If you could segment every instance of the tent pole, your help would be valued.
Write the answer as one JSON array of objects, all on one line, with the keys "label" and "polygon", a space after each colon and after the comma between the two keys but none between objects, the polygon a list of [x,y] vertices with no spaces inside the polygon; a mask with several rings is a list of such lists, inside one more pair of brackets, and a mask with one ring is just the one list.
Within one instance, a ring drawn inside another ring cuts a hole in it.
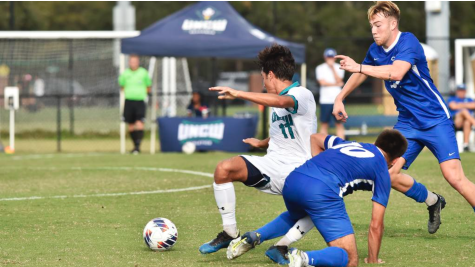
[{"label": "tent pole", "polygon": [[[211,86],[216,86],[217,82],[217,65],[216,58],[214,57],[212,58],[211,59],[211,69],[212,67],[211,74],[212,72],[211,79]],[[214,100],[214,115],[217,116],[218,116],[218,102],[215,97]]]},{"label": "tent pole", "polygon": [[151,109],[150,128],[151,126],[150,154],[155,154],[156,147],[155,143],[156,137],[157,123],[156,125],[157,103],[157,84],[158,83],[154,82],[155,75],[156,57],[152,57],[150,60],[149,65],[149,75],[152,81],[151,96]]}]

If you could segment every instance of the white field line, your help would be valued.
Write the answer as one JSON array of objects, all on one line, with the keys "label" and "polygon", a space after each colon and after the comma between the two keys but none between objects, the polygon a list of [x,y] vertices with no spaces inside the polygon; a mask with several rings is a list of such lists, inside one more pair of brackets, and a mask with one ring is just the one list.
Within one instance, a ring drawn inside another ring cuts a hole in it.
[{"label": "white field line", "polygon": [[[77,198],[100,197],[112,197],[116,196],[139,195],[154,194],[169,193],[198,190],[212,187],[209,185],[205,185],[203,186],[199,186],[183,188],[170,189],[147,191],[116,193],[87,194],[74,195],[66,196],[68,195],[58,196],[42,197],[38,196],[24,197],[0,198],[0,201],[16,201],[31,200],[54,199]],[[141,167],[109,167],[87,168],[71,168],[74,170],[135,170],[152,171],[171,172],[175,172],[207,177],[213,177],[213,174],[209,173],[186,170],[174,169],[163,168]],[[57,170],[57,168],[35,168],[33,169],[49,170]]]},{"label": "white field line", "polygon": [[98,153],[79,153],[63,154],[57,153],[59,154],[37,154],[23,155],[8,157],[3,158],[3,159],[8,160],[8,159],[15,160],[20,160],[41,159],[46,159],[59,157],[60,158],[71,158],[80,157],[95,156],[99,156],[104,154]]}]

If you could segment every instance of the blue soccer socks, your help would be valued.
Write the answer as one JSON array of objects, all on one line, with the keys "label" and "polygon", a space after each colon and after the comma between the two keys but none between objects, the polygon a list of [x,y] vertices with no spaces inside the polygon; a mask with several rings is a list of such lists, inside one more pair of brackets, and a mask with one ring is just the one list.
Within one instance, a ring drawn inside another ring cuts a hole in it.
[{"label": "blue soccer socks", "polygon": [[404,193],[406,196],[411,198],[420,203],[425,202],[426,198],[427,200],[428,193],[427,189],[423,184],[419,183],[414,179],[414,183],[412,187],[405,193]]},{"label": "blue soccer socks", "polygon": [[280,215],[275,219],[257,230],[256,232],[260,234],[260,243],[264,242],[264,241],[276,238],[285,235],[293,226],[296,222],[296,220],[293,220],[290,216],[289,212],[287,211]]}]

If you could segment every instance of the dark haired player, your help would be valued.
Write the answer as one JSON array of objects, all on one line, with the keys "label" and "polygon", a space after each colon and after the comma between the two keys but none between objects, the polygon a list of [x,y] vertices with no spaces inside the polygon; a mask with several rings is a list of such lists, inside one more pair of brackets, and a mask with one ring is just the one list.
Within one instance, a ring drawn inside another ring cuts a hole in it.
[{"label": "dark haired player", "polygon": [[[270,137],[264,140],[249,138],[242,141],[256,147],[267,148],[267,153],[264,157],[246,155],[238,156],[222,161],[217,165],[214,175],[214,193],[217,205],[223,221],[223,231],[218,234],[216,238],[202,245],[199,250],[202,254],[212,253],[228,246],[231,241],[239,236],[236,220],[235,211],[236,200],[233,182],[241,182],[248,186],[269,194],[281,195],[285,179],[289,173],[302,164],[311,157],[310,136],[317,132],[316,104],[312,93],[307,89],[300,86],[298,82],[292,83],[295,67],[295,62],[290,50],[286,47],[276,44],[261,51],[258,56],[258,60],[264,85],[268,93],[258,93],[238,91],[227,87],[214,87],[209,89],[220,93],[219,99],[233,99],[237,98],[272,107],[270,122]],[[303,234],[294,228],[282,241],[282,246],[286,249],[289,244],[301,238]],[[265,254],[277,261],[285,255],[273,245]],[[313,222],[308,218],[298,222],[296,226],[304,232],[313,228]]]},{"label": "dark haired player", "polygon": [[388,171],[406,150],[407,142],[403,135],[397,130],[385,130],[378,137],[375,144],[360,143],[346,141],[338,137],[321,134],[312,134],[312,154],[316,156],[307,161],[288,176],[283,189],[283,197],[288,210],[263,227],[253,232],[247,232],[240,238],[233,240],[228,247],[228,258],[235,258],[243,254],[262,242],[282,235],[288,231],[296,221],[306,216],[310,216],[313,222],[329,247],[321,250],[304,252],[296,249],[289,253],[290,266],[358,266],[358,256],[354,231],[346,210],[343,197],[358,190],[373,191],[373,203],[372,216],[368,236],[368,256],[364,261],[368,263],[383,263],[378,257],[382,240],[384,225],[383,220],[391,189],[391,181]]},{"label": "dark haired player", "polygon": [[440,211],[445,207],[445,199],[438,195],[427,190],[425,186],[417,182],[410,176],[401,172],[401,169],[408,169],[424,147],[428,148],[438,160],[443,176],[450,185],[462,195],[475,211],[475,184],[465,176],[460,159],[452,120],[446,104],[432,81],[423,49],[417,38],[411,32],[400,32],[398,28],[399,24],[400,12],[396,4],[388,1],[379,1],[368,10],[368,17],[375,42],[370,47],[362,64],[357,63],[349,57],[341,55],[335,57],[341,59],[340,64],[342,69],[353,73],[335,100],[333,113],[338,120],[346,121],[348,117],[345,111],[343,100],[369,76],[385,80],[385,86],[393,98],[399,112],[398,121],[394,127],[402,133],[408,140],[408,148],[406,152],[390,171],[392,187],[419,202],[425,202],[428,206],[429,213],[428,230],[431,234],[436,232],[440,224]]}]

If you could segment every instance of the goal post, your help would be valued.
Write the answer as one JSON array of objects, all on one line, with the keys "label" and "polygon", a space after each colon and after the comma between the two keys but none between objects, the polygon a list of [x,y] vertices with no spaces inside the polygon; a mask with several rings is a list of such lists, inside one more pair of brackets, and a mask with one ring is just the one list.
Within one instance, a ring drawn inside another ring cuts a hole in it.
[{"label": "goal post", "polygon": [[462,83],[466,84],[467,88],[467,95],[471,97],[475,96],[474,88],[475,64],[475,39],[455,39],[455,81],[457,85]]}]

